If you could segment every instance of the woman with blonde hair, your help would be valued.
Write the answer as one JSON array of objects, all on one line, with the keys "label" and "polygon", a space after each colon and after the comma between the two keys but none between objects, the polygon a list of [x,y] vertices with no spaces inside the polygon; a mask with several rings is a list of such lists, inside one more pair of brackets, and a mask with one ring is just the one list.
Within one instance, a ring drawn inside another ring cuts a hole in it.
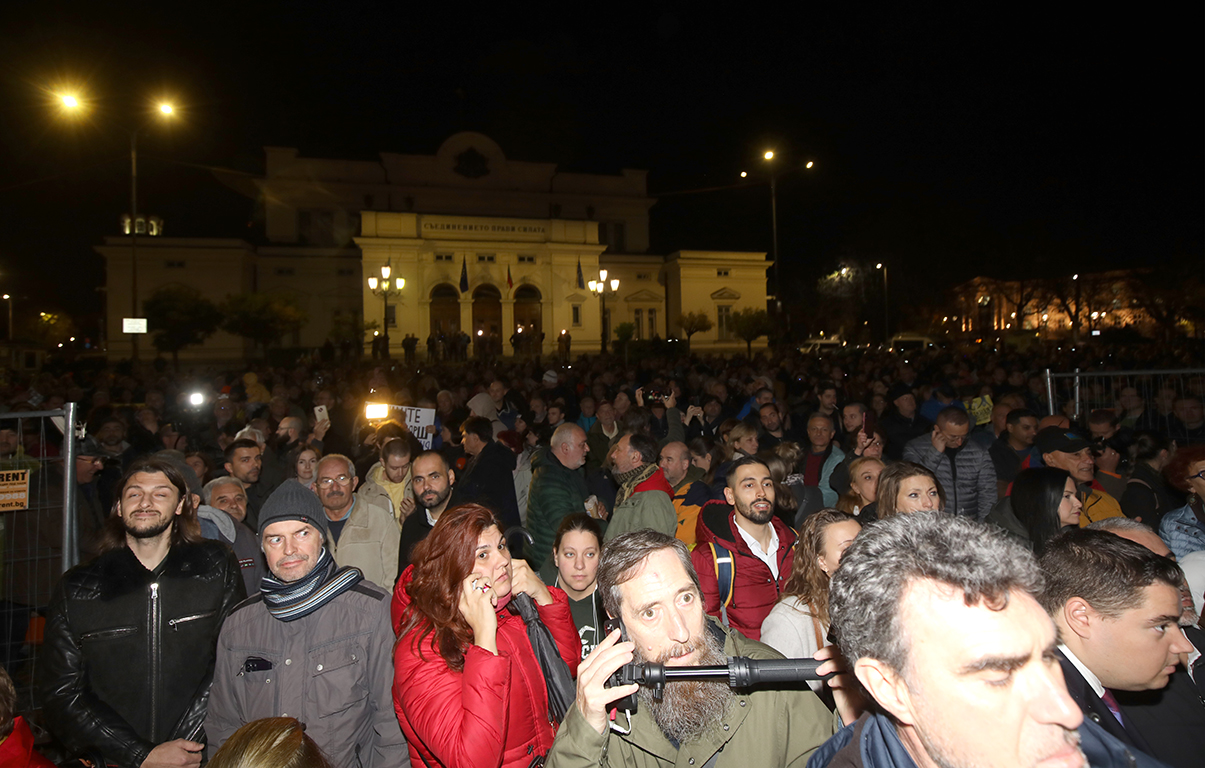
[{"label": "woman with blonde hair", "polygon": [[[827,507],[809,516],[800,529],[793,560],[792,571],[784,586],[782,596],[761,624],[761,641],[790,658],[810,658],[824,645],[829,625],[829,584],[831,576],[839,566],[841,557],[861,530],[859,522],[853,516]],[[808,684],[818,692],[821,688],[821,681],[812,681]]]},{"label": "woman with blonde hair", "polygon": [[836,509],[856,517],[863,522],[876,520],[877,496],[880,476],[885,467],[881,460],[871,457],[861,457],[853,461],[849,466],[850,489],[838,501]]},{"label": "woman with blonde hair", "polygon": [[293,717],[276,717],[256,720],[241,727],[227,740],[208,763],[210,768],[334,768],[321,750],[311,738],[305,734],[304,725]]}]

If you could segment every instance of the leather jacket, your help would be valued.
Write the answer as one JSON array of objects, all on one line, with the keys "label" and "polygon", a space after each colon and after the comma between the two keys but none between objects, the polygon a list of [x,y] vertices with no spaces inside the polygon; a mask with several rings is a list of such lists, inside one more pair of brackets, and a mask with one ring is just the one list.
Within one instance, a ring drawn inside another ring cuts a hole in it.
[{"label": "leather jacket", "polygon": [[120,547],[66,573],[57,586],[48,611],[42,656],[37,673],[37,694],[48,728],[70,754],[104,760],[107,764],[137,768],[155,746],[180,737],[203,742],[203,721],[215,664],[216,640],[224,618],[245,594],[239,566],[231,550],[218,542],[204,541],[193,544],[174,544],[154,572],[147,570],[128,547]]}]

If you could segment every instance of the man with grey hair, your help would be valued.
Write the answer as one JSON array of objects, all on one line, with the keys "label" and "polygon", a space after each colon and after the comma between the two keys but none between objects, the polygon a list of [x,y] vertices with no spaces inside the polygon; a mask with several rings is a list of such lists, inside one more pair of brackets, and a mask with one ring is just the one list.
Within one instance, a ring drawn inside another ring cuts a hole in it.
[{"label": "man with grey hair", "polygon": [[[248,595],[253,595],[259,589],[260,581],[266,572],[261,551],[255,534],[245,523],[247,508],[247,497],[244,483],[232,475],[213,479],[201,489],[201,504],[198,508],[198,517],[202,524],[202,532],[209,538],[218,538],[234,550]],[[218,536],[210,536],[206,529],[206,520],[213,525]]]},{"label": "man with grey hair", "polygon": [[844,555],[830,585],[831,638],[840,646],[858,681],[877,707],[841,731],[812,758],[808,767],[843,766],[974,768],[1028,768],[1057,765],[1066,768],[1093,766],[1153,766],[1158,764],[1126,746],[1084,717],[1069,695],[1057,660],[1058,634],[1039,600],[1044,580],[1031,553],[992,527],[943,513],[926,512],[890,517],[864,529]]},{"label": "man with grey hair", "polygon": [[[781,690],[732,690],[726,682],[668,681],[660,697],[637,685],[606,687],[607,680],[624,664],[654,662],[669,666],[726,665],[728,655],[770,660],[782,657],[775,650],[724,628],[704,614],[701,591],[686,545],[672,536],[644,528],[618,536],[607,544],[598,573],[598,587],[607,613],[621,620],[620,628],[612,632],[582,662],[578,670],[576,699],[561,726],[545,764],[550,767],[620,766],[639,768],[668,765],[697,766],[799,766],[833,731],[833,717],[807,686]],[[638,710],[615,711],[614,701],[634,693],[638,694]],[[841,696],[842,715],[857,717]],[[829,647],[817,655],[826,660],[833,651]]]},{"label": "man with grey hair", "polygon": [[329,454],[320,461],[315,471],[314,488],[328,520],[328,546],[336,565],[357,567],[367,580],[387,589],[396,581],[401,531],[391,510],[354,493],[358,481],[353,460],[341,454]]},{"label": "man with grey hair", "polygon": [[533,569],[539,570],[550,557],[555,533],[562,519],[567,515],[582,511],[598,517],[598,507],[587,509],[586,502],[589,493],[583,468],[589,448],[585,431],[575,424],[565,423],[553,432],[549,447],[538,450],[532,457],[532,477],[528,494],[527,522],[533,541],[527,548],[526,559]]}]

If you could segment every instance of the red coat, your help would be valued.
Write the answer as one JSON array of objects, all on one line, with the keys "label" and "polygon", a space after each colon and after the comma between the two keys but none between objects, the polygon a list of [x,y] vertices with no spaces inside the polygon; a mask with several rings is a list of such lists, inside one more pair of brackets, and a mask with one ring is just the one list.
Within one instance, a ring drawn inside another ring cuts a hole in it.
[{"label": "red coat", "polygon": [[697,544],[690,556],[699,578],[707,613],[718,618],[722,615],[716,568],[709,543],[716,542],[733,553],[735,571],[732,600],[727,609],[728,624],[750,639],[759,640],[761,624],[780,597],[783,588],[792,571],[794,546],[797,535],[776,516],[771,520],[780,541],[776,557],[779,575],[776,581],[767,565],[753,554],[745,540],[738,534],[733,507],[722,502],[714,501],[702,507],[697,524]]},{"label": "red coat", "polygon": [[[451,670],[438,652],[430,634],[422,642],[423,659],[418,656],[418,630],[406,634],[395,646],[394,706],[409,746],[412,764],[461,768],[528,767],[535,755],[549,752],[557,727],[549,720],[546,684],[527,635],[524,620],[504,609],[498,612],[497,657],[476,645],[467,648],[463,673]],[[575,677],[580,657],[580,641],[564,591],[549,586],[554,602],[549,606],[537,606],[541,618],[549,628],[561,654]],[[405,573],[395,594],[395,610],[407,601],[402,585],[410,579]]]},{"label": "red coat", "polygon": [[14,728],[11,734],[0,744],[0,768],[55,768],[54,764],[34,750],[34,739],[29,727],[22,716],[16,716],[14,722]]}]

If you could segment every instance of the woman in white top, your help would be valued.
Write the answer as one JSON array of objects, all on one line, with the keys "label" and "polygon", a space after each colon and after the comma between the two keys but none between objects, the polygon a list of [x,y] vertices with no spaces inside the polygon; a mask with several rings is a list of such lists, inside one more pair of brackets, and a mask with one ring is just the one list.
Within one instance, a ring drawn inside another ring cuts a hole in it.
[{"label": "woman in white top", "polygon": [[[839,565],[841,556],[861,530],[861,526],[853,516],[828,507],[810,515],[800,530],[795,552],[792,572],[783,588],[783,596],[767,616],[761,627],[761,641],[790,658],[811,658],[826,642],[829,623],[828,597],[830,577]],[[815,692],[822,689],[821,681],[808,681]]]}]

